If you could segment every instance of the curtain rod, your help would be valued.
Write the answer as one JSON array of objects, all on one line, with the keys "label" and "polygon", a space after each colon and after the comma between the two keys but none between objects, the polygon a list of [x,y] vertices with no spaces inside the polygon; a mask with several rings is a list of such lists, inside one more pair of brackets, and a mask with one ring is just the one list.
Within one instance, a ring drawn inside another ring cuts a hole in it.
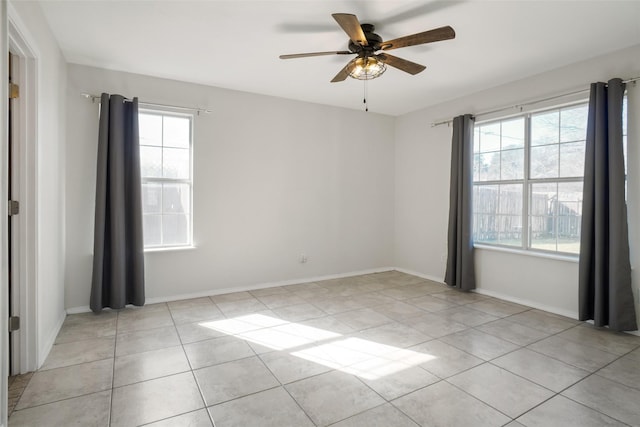
[{"label": "curtain rod", "polygon": [[[178,110],[189,111],[195,111],[199,116],[201,112],[208,114],[212,112],[211,110],[201,108],[197,107],[190,107],[162,104],[146,102],[139,101],[139,105],[156,107],[169,108]],[[91,100],[92,104],[101,99],[101,96],[87,93],[81,93],[81,96]],[[125,98],[125,102],[131,102],[131,99]]]},{"label": "curtain rod", "polygon": [[[476,117],[514,109],[519,109],[522,111],[523,107],[537,104],[543,102],[565,97],[582,93],[589,92],[589,88],[586,89],[578,90],[558,95],[552,96],[545,98],[520,104],[513,105],[492,110],[488,111],[485,111],[472,115]],[[448,124],[452,123],[453,119],[436,122],[431,123],[431,127],[436,127],[441,125]],[[623,83],[629,83],[633,82],[635,84],[636,81],[640,80],[640,76],[629,79],[625,80],[624,79]]]}]

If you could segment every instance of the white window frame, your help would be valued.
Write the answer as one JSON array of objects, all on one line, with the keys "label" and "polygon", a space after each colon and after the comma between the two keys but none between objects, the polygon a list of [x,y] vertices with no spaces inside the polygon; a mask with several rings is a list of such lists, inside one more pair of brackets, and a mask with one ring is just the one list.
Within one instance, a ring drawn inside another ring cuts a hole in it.
[{"label": "white window frame", "polygon": [[[523,184],[522,217],[522,229],[527,231],[522,233],[521,246],[505,245],[488,242],[474,241],[474,247],[493,249],[501,251],[520,253],[537,256],[577,261],[580,254],[569,252],[548,250],[531,247],[531,231],[529,226],[531,213],[529,207],[531,191],[531,184],[540,183],[561,183],[584,182],[584,175],[579,178],[572,177],[566,178],[559,177],[555,178],[529,178],[531,139],[531,117],[537,114],[589,104],[589,99],[577,98],[570,102],[554,105],[547,105],[542,108],[518,114],[498,117],[476,122],[474,126],[490,124],[522,117],[525,119],[524,169],[523,179],[509,180],[473,181],[474,195],[476,185]],[[623,139],[625,146],[624,154],[625,158],[625,173],[627,162],[627,142],[628,125],[623,127]],[[628,98],[625,92],[624,99],[627,117],[623,117],[623,124],[628,122]],[[471,214],[475,216],[475,211]]]},{"label": "white window frame", "polygon": [[[147,114],[172,117],[188,118],[190,123],[189,130],[189,179],[182,179],[158,177],[146,177],[141,175],[141,184],[153,183],[162,184],[189,184],[189,207],[187,237],[187,242],[178,244],[168,244],[162,243],[158,245],[144,245],[144,252],[162,251],[193,248],[193,173],[193,166],[194,126],[194,114],[185,113],[162,107],[145,107],[139,109],[139,114]],[[162,225],[161,227],[161,237],[162,235]],[[145,213],[143,211],[143,218]]]},{"label": "white window frame", "polygon": [[[531,118],[535,115],[547,112],[551,112],[583,105],[588,105],[588,100],[582,99],[572,102],[549,106],[529,112],[476,122],[474,126],[483,126],[524,117],[524,150],[523,179],[473,181],[474,195],[476,186],[522,184],[522,229],[521,242],[519,246],[480,241],[474,241],[474,247],[480,247],[493,248],[508,251],[529,253],[533,255],[543,255],[562,258],[577,259],[579,254],[571,252],[566,252],[558,250],[551,250],[531,247],[532,239],[530,227],[531,214],[530,209],[530,201],[532,184],[584,183],[584,176],[576,177],[530,178],[531,129]],[[558,221],[556,216],[553,221]]]}]

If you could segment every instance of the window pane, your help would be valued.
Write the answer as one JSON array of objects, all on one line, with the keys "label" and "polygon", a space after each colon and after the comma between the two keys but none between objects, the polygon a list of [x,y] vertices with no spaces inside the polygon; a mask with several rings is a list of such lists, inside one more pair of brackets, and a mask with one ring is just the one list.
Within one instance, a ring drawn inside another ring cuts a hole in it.
[{"label": "window pane", "polygon": [[532,184],[531,189],[531,196],[530,209],[531,248],[574,253],[579,253],[581,215],[582,207],[582,182],[573,183],[543,184]]},{"label": "window pane", "polygon": [[162,148],[156,147],[140,146],[141,177],[162,177]]},{"label": "window pane", "polygon": [[478,154],[474,154],[473,171],[473,181],[479,181],[480,179],[480,172],[479,174],[480,168],[480,155]]},{"label": "window pane", "polygon": [[532,248],[556,251],[556,227],[555,220],[557,212],[558,190],[558,183],[547,183],[543,184],[531,184],[530,207],[530,235]]},{"label": "window pane", "polygon": [[163,213],[189,213],[190,209],[190,188],[189,184],[163,184]]},{"label": "window pane", "polygon": [[554,216],[530,216],[531,240],[531,248],[554,251],[557,249],[556,241]]},{"label": "window pane", "polygon": [[499,188],[497,185],[477,185],[473,200],[474,212],[479,213],[497,213]]},{"label": "window pane", "polygon": [[[625,176],[626,176],[628,172],[627,165],[627,155],[628,151],[627,146],[628,148],[627,141],[627,135],[623,135],[623,146],[624,160],[624,164]],[[626,179],[625,182],[626,184]]]},{"label": "window pane", "polygon": [[499,243],[503,245],[522,246],[522,211],[523,207],[522,200],[522,195],[523,188],[521,184],[500,185],[498,220],[499,233],[498,237]]},{"label": "window pane", "polygon": [[190,122],[189,118],[164,116],[163,135],[163,145],[166,147],[189,148],[190,136]]},{"label": "window pane", "polygon": [[143,224],[144,246],[157,246],[162,244],[161,235],[161,215],[149,215],[145,214],[143,217]]},{"label": "window pane", "polygon": [[479,134],[480,135],[479,127],[475,125],[474,130],[474,140],[473,138],[474,145],[474,149],[473,147],[474,153],[478,153],[480,152],[480,148],[479,144],[480,140]]},{"label": "window pane", "polygon": [[496,151],[500,150],[500,122],[488,125],[484,125],[480,127],[480,152]]},{"label": "window pane", "polygon": [[153,114],[149,114],[139,113],[139,131],[140,145],[145,145],[162,146],[162,116]]},{"label": "window pane", "polygon": [[171,245],[188,244],[188,215],[172,214],[170,215],[164,215],[162,224],[163,240],[163,244]]},{"label": "window pane", "polygon": [[560,177],[582,177],[584,173],[585,147],[585,143],[584,140],[579,142],[560,144]]},{"label": "window pane", "polygon": [[533,115],[531,119],[531,144],[532,146],[558,143],[559,131],[558,133],[559,123],[559,111],[553,111],[545,113]]},{"label": "window pane", "polygon": [[479,181],[496,180],[500,179],[500,151],[496,152],[485,153],[479,154]]},{"label": "window pane", "polygon": [[557,223],[558,235],[558,250],[562,252],[580,253],[580,229],[582,218],[582,182],[566,182],[558,184],[558,219]]},{"label": "window pane", "polygon": [[479,242],[492,243],[497,243],[498,229],[496,218],[496,214],[498,206],[499,194],[499,186],[495,185],[476,185],[473,200],[475,216],[474,217],[474,240]]},{"label": "window pane", "polygon": [[498,217],[499,225],[499,233],[498,240],[499,244],[504,245],[515,246],[522,247],[522,215],[501,215]]},{"label": "window pane", "polygon": [[531,147],[530,156],[530,176],[532,179],[539,178],[553,178],[558,177],[559,169],[558,167],[559,145],[547,145],[545,146]]},{"label": "window pane", "polygon": [[171,148],[164,148],[163,151],[164,158],[163,159],[163,177],[167,178],[184,179],[189,179],[190,175],[189,170],[190,168],[189,149]]},{"label": "window pane", "polygon": [[523,196],[523,186],[520,184],[511,184],[507,185],[500,185],[499,204],[498,214],[504,214],[522,216],[522,210],[523,206],[522,202]]},{"label": "window pane", "polygon": [[510,184],[506,185],[476,185],[474,196],[474,240],[478,242],[491,243],[497,243],[507,245],[522,246],[522,202],[523,192],[521,184]]},{"label": "window pane", "polygon": [[162,204],[161,193],[162,187],[160,184],[152,183],[147,183],[142,185],[142,209],[145,214],[161,214],[161,209]]},{"label": "window pane", "polygon": [[513,120],[505,121],[502,122],[501,134],[502,132],[502,150],[513,148],[524,148],[524,117]]},{"label": "window pane", "polygon": [[498,243],[498,231],[497,216],[490,214],[477,214],[474,226],[474,241],[481,243]]},{"label": "window pane", "polygon": [[558,196],[558,183],[545,183],[543,184],[531,184],[530,207],[530,214],[536,216],[556,216],[556,208]]},{"label": "window pane", "polygon": [[501,151],[501,180],[522,179],[524,176],[524,149],[512,149],[508,150]]},{"label": "window pane", "polygon": [[586,138],[586,133],[588,110],[588,105],[581,105],[579,106],[561,110],[560,115],[560,141],[563,142],[584,141]]},{"label": "window pane", "polygon": [[628,119],[627,115],[628,107],[627,96],[624,96],[623,101],[622,117],[623,125],[622,123],[623,129],[623,134],[626,135],[627,133],[627,125]]}]

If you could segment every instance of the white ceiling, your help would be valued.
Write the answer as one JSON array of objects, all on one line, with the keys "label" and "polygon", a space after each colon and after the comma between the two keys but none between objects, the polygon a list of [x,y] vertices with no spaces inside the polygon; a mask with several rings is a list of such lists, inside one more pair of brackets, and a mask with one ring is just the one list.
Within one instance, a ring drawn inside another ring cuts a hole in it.
[{"label": "white ceiling", "polygon": [[361,22],[376,24],[376,32],[386,40],[447,25],[453,26],[457,34],[454,40],[394,50],[393,54],[428,67],[415,77],[390,67],[382,77],[369,82],[369,111],[399,115],[484,89],[640,43],[640,0],[616,1],[523,1],[519,0],[421,1],[237,0],[225,1],[118,1],[114,0],[74,1],[43,0],[42,8],[65,57],[69,62],[341,107],[362,109],[363,82],[352,79],[339,83],[329,83],[351,56],[327,56],[285,60],[277,58],[281,54],[346,49],[348,38],[330,15],[335,12],[356,14]]}]

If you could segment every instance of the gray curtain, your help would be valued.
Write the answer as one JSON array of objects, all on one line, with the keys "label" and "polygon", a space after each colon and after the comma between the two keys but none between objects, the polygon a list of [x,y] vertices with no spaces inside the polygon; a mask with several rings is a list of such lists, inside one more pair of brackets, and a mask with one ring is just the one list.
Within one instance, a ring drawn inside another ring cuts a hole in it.
[{"label": "gray curtain", "polygon": [[474,118],[468,114],[461,116],[455,117],[453,121],[453,128],[450,187],[450,199],[448,233],[448,254],[445,278],[446,284],[464,291],[468,291],[476,287],[472,233],[472,202],[473,180],[473,138]]},{"label": "gray curtain", "polygon": [[631,283],[631,272],[629,250],[624,168],[622,128],[622,110],[625,85],[620,79],[612,79],[607,83],[595,83],[591,85],[586,145],[579,271],[579,320],[594,320],[595,326],[606,326],[617,331],[637,330],[637,325]]},{"label": "gray curtain", "polygon": [[95,313],[106,307],[117,309],[123,308],[126,304],[143,305],[145,300],[144,283],[144,265],[139,144],[138,111],[138,102],[137,97],[130,101],[119,95],[110,95],[103,93],[101,97],[97,167],[94,243],[93,270],[90,306]]}]

